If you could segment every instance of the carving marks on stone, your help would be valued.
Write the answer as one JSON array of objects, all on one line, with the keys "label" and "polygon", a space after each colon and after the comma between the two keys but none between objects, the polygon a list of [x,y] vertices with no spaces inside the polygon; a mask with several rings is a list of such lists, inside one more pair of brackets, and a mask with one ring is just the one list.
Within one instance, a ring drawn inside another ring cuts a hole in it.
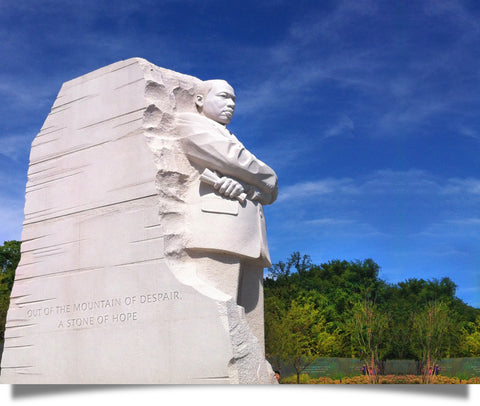
[{"label": "carving marks on stone", "polygon": [[25,321],[35,321],[42,318],[47,318],[54,319],[55,328],[60,329],[85,328],[99,326],[116,325],[142,320],[142,316],[146,315],[146,307],[151,306],[160,306],[165,303],[183,301],[180,291],[163,291],[165,292],[149,293],[137,295],[100,299],[62,304],[51,303],[47,306],[29,306],[25,311]]},{"label": "carving marks on stone", "polygon": [[182,173],[168,170],[159,170],[157,174],[157,182],[163,187],[157,191],[161,196],[167,199],[171,199],[177,202],[184,202],[185,188],[184,186],[188,180],[188,176]]},{"label": "carving marks on stone", "polygon": [[143,124],[145,128],[149,128],[150,129],[154,127],[158,127],[161,123],[162,118],[163,114],[161,110],[156,106],[153,103],[146,108],[143,118]]},{"label": "carving marks on stone", "polygon": [[161,83],[152,80],[148,80],[146,84],[145,91],[145,97],[150,99],[153,100],[159,101],[163,100],[166,90],[165,86]]}]

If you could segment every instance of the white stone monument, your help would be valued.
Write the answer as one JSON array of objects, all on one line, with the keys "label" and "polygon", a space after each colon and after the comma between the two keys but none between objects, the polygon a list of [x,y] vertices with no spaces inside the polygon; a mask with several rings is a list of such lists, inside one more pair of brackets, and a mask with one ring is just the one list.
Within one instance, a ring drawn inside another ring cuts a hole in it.
[{"label": "white stone monument", "polygon": [[64,84],[40,132],[32,143],[26,197],[21,260],[17,270],[8,313],[0,376],[0,383],[67,384],[135,384],[276,383],[273,371],[264,359],[262,269],[270,264],[262,205],[273,203],[277,194],[277,179],[274,171],[250,153],[225,127],[232,118],[235,102],[234,90],[225,81],[206,81],[160,68],[142,59],[134,58],[102,68]]}]

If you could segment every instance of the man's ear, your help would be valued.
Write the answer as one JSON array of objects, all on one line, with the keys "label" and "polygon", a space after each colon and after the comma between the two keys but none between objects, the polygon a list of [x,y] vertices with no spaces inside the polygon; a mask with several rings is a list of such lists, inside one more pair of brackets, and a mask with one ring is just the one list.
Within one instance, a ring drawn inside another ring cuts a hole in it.
[{"label": "man's ear", "polygon": [[197,96],[196,94],[195,100],[195,104],[199,107],[203,107],[204,102],[204,98],[203,95],[199,94]]}]

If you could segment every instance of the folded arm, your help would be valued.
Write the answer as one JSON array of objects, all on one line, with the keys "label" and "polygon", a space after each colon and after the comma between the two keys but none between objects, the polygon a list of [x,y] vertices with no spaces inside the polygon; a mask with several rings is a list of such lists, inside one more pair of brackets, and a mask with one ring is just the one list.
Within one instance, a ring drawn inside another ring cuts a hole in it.
[{"label": "folded arm", "polygon": [[[182,136],[181,141],[184,151],[191,161],[206,168],[220,172],[224,177],[229,178],[242,184],[251,199],[260,201],[264,204],[271,204],[276,198],[278,193],[277,176],[272,169],[253,155],[237,140],[233,136],[229,137],[223,135],[215,128],[210,129],[188,123],[179,122]],[[233,183],[228,180],[228,185],[224,188],[230,192],[234,189],[236,193],[239,189],[238,185],[230,187]],[[227,180],[222,181],[222,186]]]}]

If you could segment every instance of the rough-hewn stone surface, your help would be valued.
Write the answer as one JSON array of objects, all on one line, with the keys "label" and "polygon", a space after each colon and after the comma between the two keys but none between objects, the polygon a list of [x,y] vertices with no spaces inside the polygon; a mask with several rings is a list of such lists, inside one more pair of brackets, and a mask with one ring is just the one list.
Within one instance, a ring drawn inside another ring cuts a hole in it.
[{"label": "rough-hewn stone surface", "polygon": [[175,129],[176,112],[195,112],[191,102],[198,79],[155,66],[142,59],[135,58],[116,63],[66,83],[62,87],[49,115],[32,145],[26,195],[21,261],[17,270],[7,321],[5,346],[1,363],[1,383],[275,383],[270,365],[264,360],[263,345],[252,332],[245,317],[244,310],[235,300],[197,277],[194,262],[185,250],[186,231],[185,216],[188,206],[184,198],[192,167],[178,145]]}]

